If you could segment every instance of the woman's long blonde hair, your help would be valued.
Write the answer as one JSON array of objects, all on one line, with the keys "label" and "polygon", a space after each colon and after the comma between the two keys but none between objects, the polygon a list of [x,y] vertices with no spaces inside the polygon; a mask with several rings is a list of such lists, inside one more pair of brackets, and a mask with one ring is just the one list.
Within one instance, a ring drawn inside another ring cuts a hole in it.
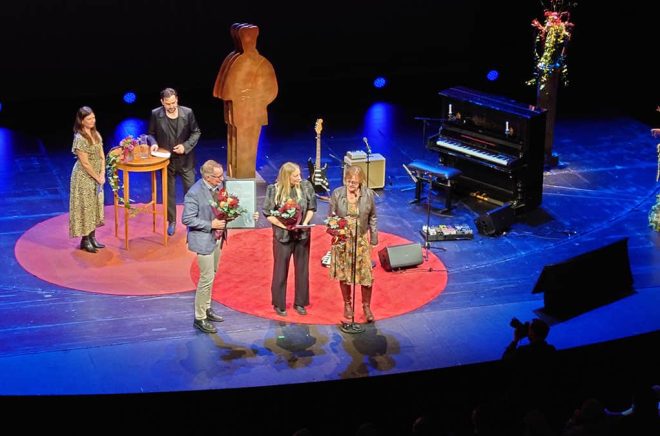
[{"label": "woman's long blonde hair", "polygon": [[[296,164],[292,162],[285,162],[280,168],[275,185],[276,186],[275,203],[279,205],[285,203],[288,199],[292,198],[292,189],[290,181],[290,177],[294,171],[300,171],[300,167]],[[299,185],[295,187],[296,198],[299,199],[303,196]]]}]

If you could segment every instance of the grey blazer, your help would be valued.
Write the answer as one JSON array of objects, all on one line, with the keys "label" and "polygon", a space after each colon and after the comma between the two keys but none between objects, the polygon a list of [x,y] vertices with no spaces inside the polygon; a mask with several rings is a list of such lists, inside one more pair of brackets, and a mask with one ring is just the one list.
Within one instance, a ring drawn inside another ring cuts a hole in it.
[{"label": "grey blazer", "polygon": [[[316,211],[317,207],[315,193],[313,185],[307,180],[302,180],[301,183],[302,199],[295,198],[301,208],[301,223],[304,218],[308,210]],[[267,188],[262,210],[263,214],[267,217],[271,215],[270,211],[275,209],[279,206],[275,204],[276,185],[271,183]],[[286,243],[290,241],[290,232],[272,224],[274,238],[279,242]],[[308,238],[310,232],[306,231],[301,231],[299,239],[304,239]]]},{"label": "grey blazer", "polygon": [[[370,245],[378,245],[377,214],[374,199],[374,192],[369,188],[362,186],[361,193],[358,201],[359,219],[359,226],[360,235],[364,235],[368,230],[370,233]],[[330,200],[330,204],[328,214],[330,215],[334,214],[341,217],[348,216],[348,211],[347,190],[346,186],[341,186],[333,190]]]},{"label": "grey blazer", "polygon": [[199,179],[189,190],[186,194],[184,200],[184,208],[182,216],[182,223],[188,227],[187,242],[189,250],[197,253],[206,255],[211,254],[214,250],[216,245],[216,241],[212,233],[211,222],[215,217],[211,208],[210,202],[212,199],[212,195],[211,191],[205,183],[203,179]]}]

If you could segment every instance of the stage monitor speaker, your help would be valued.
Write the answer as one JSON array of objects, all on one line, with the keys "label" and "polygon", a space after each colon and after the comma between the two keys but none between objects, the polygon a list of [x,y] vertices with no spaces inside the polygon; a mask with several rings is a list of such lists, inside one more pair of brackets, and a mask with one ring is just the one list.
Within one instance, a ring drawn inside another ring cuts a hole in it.
[{"label": "stage monitor speaker", "polygon": [[544,266],[532,293],[544,293],[544,312],[562,318],[568,318],[628,295],[632,292],[633,279],[630,267],[627,244],[628,239],[624,238],[615,242],[594,250],[581,254],[559,263]]},{"label": "stage monitor speaker", "polygon": [[423,260],[422,253],[422,246],[418,243],[408,243],[410,244],[405,244],[389,246],[382,249],[378,252],[379,259],[382,267],[387,271],[391,271],[397,269],[412,267],[422,264]]},{"label": "stage monitor speaker", "polygon": [[489,236],[493,236],[498,235],[509,229],[515,220],[515,214],[513,210],[510,206],[510,204],[506,204],[481,215],[475,219],[475,224],[479,233]]},{"label": "stage monitor speaker", "polygon": [[[385,187],[385,166],[386,160],[380,153],[374,153],[369,156],[369,164],[368,187],[374,189],[379,189]],[[367,159],[351,159],[347,154],[344,158],[344,163],[348,165],[353,165],[361,167],[366,177],[367,177]]]}]

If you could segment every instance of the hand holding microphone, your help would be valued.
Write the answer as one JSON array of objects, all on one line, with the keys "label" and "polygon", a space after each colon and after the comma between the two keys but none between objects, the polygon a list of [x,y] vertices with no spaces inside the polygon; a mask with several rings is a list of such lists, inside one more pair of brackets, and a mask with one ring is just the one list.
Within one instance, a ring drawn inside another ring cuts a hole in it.
[{"label": "hand holding microphone", "polygon": [[363,137],[363,141],[365,144],[367,151],[368,154],[372,154],[371,149],[368,142],[367,137]]}]

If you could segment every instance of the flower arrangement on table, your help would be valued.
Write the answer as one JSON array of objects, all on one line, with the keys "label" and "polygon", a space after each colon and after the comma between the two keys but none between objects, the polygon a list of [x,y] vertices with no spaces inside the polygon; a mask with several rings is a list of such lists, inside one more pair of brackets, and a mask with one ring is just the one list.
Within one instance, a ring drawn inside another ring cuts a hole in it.
[{"label": "flower arrangement on table", "polygon": [[534,55],[534,78],[526,82],[529,85],[537,85],[539,90],[543,90],[548,83],[550,77],[555,71],[559,72],[562,83],[568,85],[566,57],[566,47],[571,38],[574,25],[570,20],[570,13],[567,9],[577,4],[558,0],[550,0],[550,8],[544,6],[544,23],[542,24],[536,19],[532,20],[531,24],[536,31]]},{"label": "flower arrangement on table", "polygon": [[333,214],[325,219],[324,222],[326,225],[326,233],[332,236],[332,245],[338,245],[342,244],[346,242],[348,238],[348,232],[349,232],[347,219]]},{"label": "flower arrangement on table", "polygon": [[[215,194],[213,199],[209,201],[212,210],[216,218],[222,220],[229,222],[234,220],[247,211],[245,208],[240,207],[240,200],[236,195],[228,193],[225,189],[220,189]],[[213,233],[215,240],[220,239],[224,230],[214,229]]]},{"label": "flower arrangement on table", "polygon": [[140,140],[136,139],[132,135],[128,135],[120,141],[119,145],[121,152],[121,158],[124,162],[132,160],[133,154],[135,149],[139,147],[142,143],[142,135],[140,136]]},{"label": "flower arrangement on table", "polygon": [[139,146],[143,144],[147,144],[146,135],[140,135],[137,140],[132,135],[128,135],[120,141],[118,146],[112,149],[106,156],[106,178],[114,194],[117,195],[119,203],[123,206],[131,209],[130,201],[133,201],[129,199],[129,204],[125,204],[124,197],[119,193],[123,190],[123,186],[117,174],[117,163],[122,162],[131,161],[134,150]]},{"label": "flower arrangement on table", "polygon": [[284,204],[277,209],[269,211],[271,215],[275,217],[290,230],[293,229],[289,227],[295,226],[299,221],[301,214],[301,209],[297,202],[292,199],[288,199]]}]

